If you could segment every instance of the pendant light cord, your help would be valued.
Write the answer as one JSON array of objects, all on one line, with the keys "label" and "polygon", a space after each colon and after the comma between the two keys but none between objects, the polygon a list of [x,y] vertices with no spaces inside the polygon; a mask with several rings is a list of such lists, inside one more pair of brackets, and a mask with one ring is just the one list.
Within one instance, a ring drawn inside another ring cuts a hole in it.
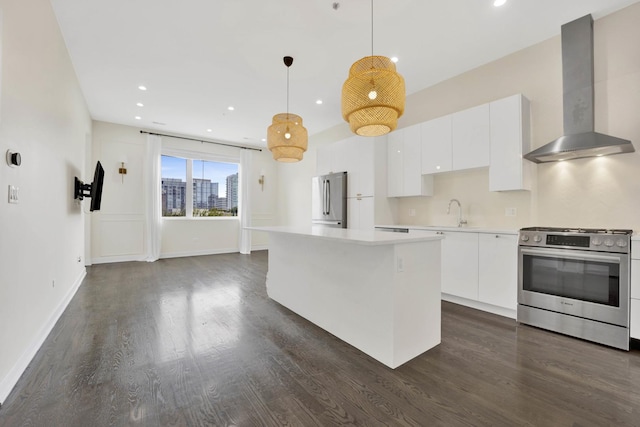
[{"label": "pendant light cord", "polygon": [[[374,41],[374,14],[373,9],[374,5],[373,4],[373,0],[371,0],[371,54],[372,58],[374,54],[374,45],[373,47]],[[373,63],[373,58],[372,60]]]},{"label": "pendant light cord", "polygon": [[288,121],[289,109],[289,66],[287,66],[287,110],[286,108],[287,115],[287,119]]}]

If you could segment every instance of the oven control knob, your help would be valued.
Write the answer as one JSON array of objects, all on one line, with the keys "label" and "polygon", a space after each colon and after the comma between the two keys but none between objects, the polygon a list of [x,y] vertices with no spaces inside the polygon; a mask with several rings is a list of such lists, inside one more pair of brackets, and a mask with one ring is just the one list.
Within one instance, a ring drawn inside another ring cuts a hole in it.
[{"label": "oven control knob", "polygon": [[521,239],[523,242],[527,242],[529,240],[529,236],[527,235],[523,235],[522,234]]},{"label": "oven control knob", "polygon": [[617,240],[616,243],[617,246],[623,248],[627,246],[627,242],[623,239],[619,240]]},{"label": "oven control knob", "polygon": [[537,243],[541,242],[542,238],[540,235],[535,235],[534,237],[534,241]]},{"label": "oven control knob", "polygon": [[612,247],[614,245],[614,241],[612,239],[608,238],[609,239],[605,239],[604,244],[608,247]]},{"label": "oven control knob", "polygon": [[600,246],[602,243],[602,239],[598,237],[594,237],[591,242],[594,246]]}]

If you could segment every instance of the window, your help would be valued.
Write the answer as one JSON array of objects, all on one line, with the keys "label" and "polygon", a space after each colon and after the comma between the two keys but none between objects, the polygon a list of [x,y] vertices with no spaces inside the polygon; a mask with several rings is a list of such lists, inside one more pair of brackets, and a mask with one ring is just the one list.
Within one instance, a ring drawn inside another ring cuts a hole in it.
[{"label": "window", "polygon": [[162,217],[238,217],[238,164],[236,163],[162,155],[161,159],[162,201]]}]

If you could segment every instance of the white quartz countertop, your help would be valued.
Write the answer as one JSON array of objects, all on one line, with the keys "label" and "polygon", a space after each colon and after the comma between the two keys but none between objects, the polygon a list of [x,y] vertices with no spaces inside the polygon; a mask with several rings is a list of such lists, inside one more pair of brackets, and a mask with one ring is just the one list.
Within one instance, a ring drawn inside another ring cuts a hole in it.
[{"label": "white quartz countertop", "polygon": [[444,236],[427,233],[400,233],[376,230],[347,229],[316,226],[269,226],[267,227],[247,227],[247,229],[272,233],[279,233],[310,237],[356,244],[367,245],[387,245],[407,243],[440,240]]},{"label": "white quartz countertop", "polygon": [[501,234],[506,234],[517,235],[520,231],[516,229],[501,229],[493,228],[471,227],[436,226],[405,225],[376,225],[375,228],[391,228],[415,230],[432,231],[445,231],[468,232],[480,233]]}]

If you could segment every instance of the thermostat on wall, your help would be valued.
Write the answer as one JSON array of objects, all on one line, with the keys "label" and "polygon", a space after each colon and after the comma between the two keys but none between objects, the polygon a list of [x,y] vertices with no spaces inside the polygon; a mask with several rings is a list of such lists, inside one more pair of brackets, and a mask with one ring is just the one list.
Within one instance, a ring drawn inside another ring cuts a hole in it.
[{"label": "thermostat on wall", "polygon": [[15,153],[10,150],[7,150],[6,155],[6,160],[8,165],[11,166],[20,166],[21,162],[21,157],[20,153],[15,152]]}]

